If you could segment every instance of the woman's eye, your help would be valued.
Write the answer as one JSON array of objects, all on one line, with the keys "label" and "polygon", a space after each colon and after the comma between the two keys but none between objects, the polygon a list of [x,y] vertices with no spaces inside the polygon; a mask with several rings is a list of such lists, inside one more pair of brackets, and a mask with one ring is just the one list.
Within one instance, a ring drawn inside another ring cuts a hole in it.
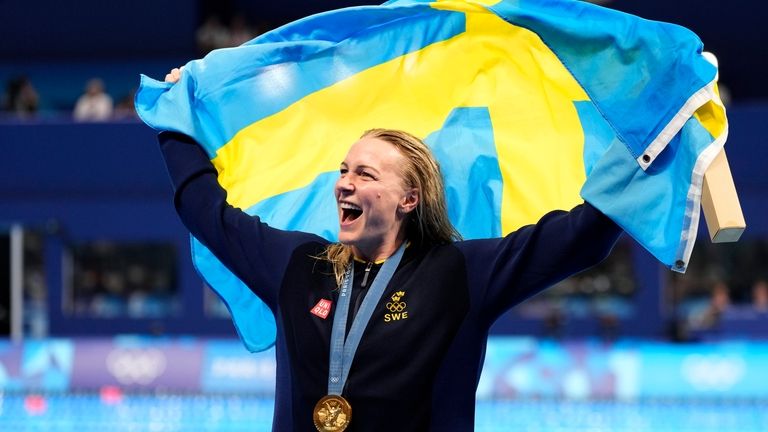
[{"label": "woman's eye", "polygon": [[373,175],[372,174],[365,171],[364,170],[361,174],[362,177],[365,177],[371,179],[375,179]]},{"label": "woman's eye", "polygon": [[343,168],[339,170],[340,175],[344,175],[347,174],[348,170],[344,168]]}]

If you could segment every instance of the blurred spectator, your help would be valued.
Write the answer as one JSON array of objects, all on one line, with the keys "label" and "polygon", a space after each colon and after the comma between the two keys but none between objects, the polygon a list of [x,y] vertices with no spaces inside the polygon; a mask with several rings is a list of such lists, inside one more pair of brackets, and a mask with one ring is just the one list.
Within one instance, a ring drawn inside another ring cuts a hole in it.
[{"label": "blurred spectator", "polygon": [[6,92],[2,101],[2,109],[21,117],[25,117],[33,115],[37,112],[39,100],[38,94],[29,78],[25,76],[20,76],[9,80],[6,87]]},{"label": "blurred spectator", "polygon": [[752,305],[755,311],[762,313],[768,313],[768,282],[764,279],[759,279],[755,281],[752,287]]},{"label": "blurred spectator", "polygon": [[204,55],[212,50],[225,47],[230,46],[230,32],[221,22],[217,16],[209,16],[196,33],[196,38],[199,52]]},{"label": "blurred spectator", "polygon": [[104,90],[104,85],[102,79],[94,78],[87,82],[85,92],[77,101],[73,114],[76,121],[102,121],[110,119],[113,113],[113,100]]},{"label": "blurred spectator", "polygon": [[137,118],[138,116],[135,110],[134,104],[134,100],[136,89],[131,89],[127,95],[119,101],[115,107],[114,117],[120,119],[124,119]]},{"label": "blurred spectator", "polygon": [[732,99],[730,89],[726,85],[722,83],[718,83],[718,92],[722,102],[723,102],[723,105],[727,107],[731,105],[731,101]]},{"label": "blurred spectator", "polygon": [[710,329],[716,327],[720,321],[721,316],[731,307],[730,290],[728,286],[725,282],[719,281],[713,286],[709,303],[703,311],[695,312],[691,319],[691,329],[698,330]]},{"label": "blurred spectator", "polygon": [[124,315],[126,306],[124,301],[128,295],[126,278],[124,274],[118,270],[110,270],[102,272],[103,289],[95,294],[90,304],[91,310],[90,312],[95,316],[110,318],[116,317]]},{"label": "blurred spectator", "polygon": [[230,27],[230,46],[238,46],[253,39],[256,35],[256,33],[249,25],[246,18],[243,14],[238,14],[232,19]]},{"label": "blurred spectator", "polygon": [[177,316],[180,310],[179,298],[175,278],[176,270],[175,265],[176,257],[173,245],[148,243],[124,244],[105,240],[75,245],[72,250],[74,266],[71,305],[64,305],[65,311],[72,315],[104,318],[127,317],[136,318]]}]

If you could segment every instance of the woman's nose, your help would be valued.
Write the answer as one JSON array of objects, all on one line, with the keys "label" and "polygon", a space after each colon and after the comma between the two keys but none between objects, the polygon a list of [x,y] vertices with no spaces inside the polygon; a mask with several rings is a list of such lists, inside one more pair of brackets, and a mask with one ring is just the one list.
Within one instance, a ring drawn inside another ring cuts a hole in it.
[{"label": "woman's nose", "polygon": [[337,187],[340,191],[349,192],[353,191],[355,187],[354,183],[349,174],[346,175],[341,177],[340,177],[338,181],[337,182]]}]

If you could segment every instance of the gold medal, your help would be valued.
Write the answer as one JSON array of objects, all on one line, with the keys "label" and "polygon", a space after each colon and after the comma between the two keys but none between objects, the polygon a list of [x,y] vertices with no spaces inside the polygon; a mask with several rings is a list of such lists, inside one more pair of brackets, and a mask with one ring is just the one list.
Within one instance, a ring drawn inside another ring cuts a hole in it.
[{"label": "gold medal", "polygon": [[327,395],[320,399],[316,405],[313,412],[313,418],[314,424],[318,431],[323,432],[340,432],[345,430],[348,426],[351,420],[352,409],[349,403],[340,395]]}]

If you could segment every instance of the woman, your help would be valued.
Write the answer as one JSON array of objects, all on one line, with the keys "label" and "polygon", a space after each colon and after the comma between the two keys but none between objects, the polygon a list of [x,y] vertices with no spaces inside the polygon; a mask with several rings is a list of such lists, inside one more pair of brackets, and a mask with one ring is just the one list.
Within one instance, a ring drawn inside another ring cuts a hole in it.
[{"label": "woman", "polygon": [[[313,234],[276,230],[226,203],[226,192],[218,185],[216,172],[202,148],[187,136],[166,132],[160,134],[160,143],[175,190],[175,205],[185,225],[273,310],[277,324],[277,383],[273,429],[277,431],[339,430],[462,431],[473,430],[475,395],[490,326],[503,312],[552,284],[601,261],[611,249],[621,231],[615,224],[586,202],[568,212],[557,211],[545,215],[536,225],[526,226],[503,238],[462,241],[448,220],[440,171],[428,148],[419,139],[401,131],[373,129],[352,145],[341,165],[335,189],[340,226],[339,243],[332,244]],[[178,69],[165,78],[172,83],[179,79]]]}]

